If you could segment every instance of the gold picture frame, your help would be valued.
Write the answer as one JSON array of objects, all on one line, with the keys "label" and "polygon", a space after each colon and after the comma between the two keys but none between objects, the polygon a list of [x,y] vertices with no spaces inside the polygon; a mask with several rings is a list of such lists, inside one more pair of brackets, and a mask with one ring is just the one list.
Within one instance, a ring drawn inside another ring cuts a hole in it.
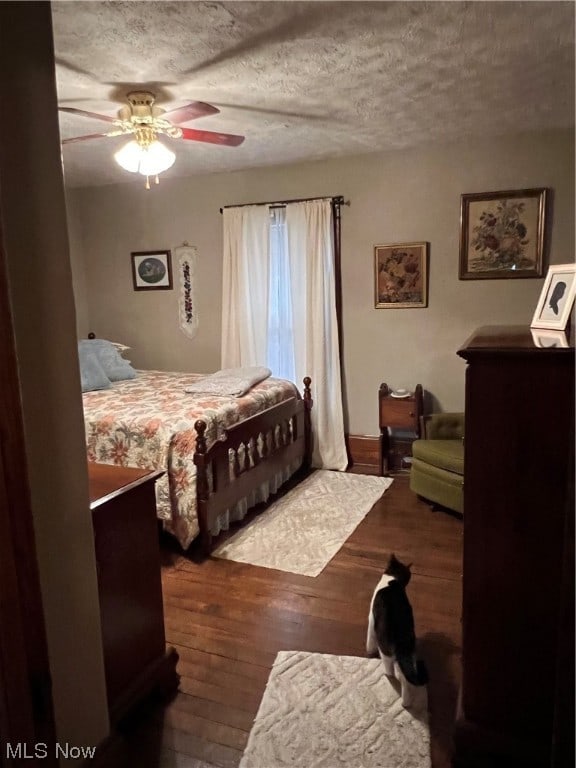
[{"label": "gold picture frame", "polygon": [[428,296],[427,276],[428,242],[416,242],[390,245],[374,245],[375,295],[375,308],[422,308],[427,307]]},{"label": "gold picture frame", "polygon": [[538,278],[544,275],[544,259],[547,188],[535,188],[522,190],[467,194],[461,195],[459,280]]}]

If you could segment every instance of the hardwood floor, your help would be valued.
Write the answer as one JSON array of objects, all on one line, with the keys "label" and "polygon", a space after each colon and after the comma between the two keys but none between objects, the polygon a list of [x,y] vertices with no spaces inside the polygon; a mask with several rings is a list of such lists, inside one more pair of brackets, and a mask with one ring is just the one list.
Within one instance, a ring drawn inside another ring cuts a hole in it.
[{"label": "hardwood floor", "polygon": [[413,606],[420,653],[428,665],[430,680],[428,688],[433,768],[450,767],[451,732],[459,683],[462,538],[462,520],[441,511],[435,512],[409,490],[407,477],[399,475],[320,576],[311,578],[218,559],[200,561],[163,548],[163,591],[167,640],[179,653],[180,692],[167,707],[155,710],[134,732],[127,734],[130,756],[127,765],[195,768],[195,757],[222,768],[237,767],[278,650],[295,650],[364,656],[367,612],[374,587],[391,552],[414,566],[408,593]]}]

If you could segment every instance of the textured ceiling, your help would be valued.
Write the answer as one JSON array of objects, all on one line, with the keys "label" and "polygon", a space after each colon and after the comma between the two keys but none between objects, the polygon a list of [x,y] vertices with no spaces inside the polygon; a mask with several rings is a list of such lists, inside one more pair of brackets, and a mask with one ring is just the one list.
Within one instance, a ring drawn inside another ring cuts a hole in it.
[{"label": "textured ceiling", "polygon": [[[574,125],[574,2],[321,2],[189,2],[52,2],[59,104],[115,116],[128,91],[144,85],[157,92],[157,103],[167,110],[197,99],[218,106],[220,114],[188,122],[188,127],[246,135],[244,145],[234,148],[167,139],[178,160],[164,176],[181,176],[311,160],[459,140],[463,138]],[[107,137],[63,146],[66,184],[79,186],[136,181],[113,162],[112,153],[127,140]],[[78,116],[59,113],[62,138],[106,131],[110,126]]]}]

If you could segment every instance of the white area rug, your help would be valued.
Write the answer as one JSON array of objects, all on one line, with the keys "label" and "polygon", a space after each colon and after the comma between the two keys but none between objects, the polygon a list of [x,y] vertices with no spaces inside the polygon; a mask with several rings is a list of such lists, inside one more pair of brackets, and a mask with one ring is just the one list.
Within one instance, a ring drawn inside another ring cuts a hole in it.
[{"label": "white area rug", "polygon": [[428,725],[426,687],[418,689],[414,706],[409,711],[402,706],[398,687],[386,677],[380,660],[282,650],[277,656],[239,768],[372,768],[430,768],[430,741]]},{"label": "white area rug", "polygon": [[212,552],[215,557],[316,577],[341,547],[378,499],[391,484],[393,479],[374,476],[353,474],[326,470],[317,470],[226,541]]}]

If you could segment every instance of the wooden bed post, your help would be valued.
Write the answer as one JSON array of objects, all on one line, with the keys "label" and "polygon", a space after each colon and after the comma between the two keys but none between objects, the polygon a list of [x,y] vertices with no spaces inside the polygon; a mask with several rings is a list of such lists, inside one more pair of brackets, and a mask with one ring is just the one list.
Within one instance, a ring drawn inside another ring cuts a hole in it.
[{"label": "wooden bed post", "polygon": [[307,376],[303,379],[304,387],[303,399],[304,403],[304,424],[305,452],[303,466],[307,469],[311,469],[312,463],[312,438],[311,415],[311,409],[313,405],[313,401],[310,387],[311,383],[311,378]]},{"label": "wooden bed post", "polygon": [[196,445],[196,450],[194,454],[194,462],[197,468],[197,511],[200,530],[200,537],[203,550],[206,554],[210,553],[212,545],[212,536],[209,529],[208,522],[209,485],[206,458],[207,447],[205,433],[207,426],[206,422],[202,420],[197,420],[194,426],[197,434]]}]

